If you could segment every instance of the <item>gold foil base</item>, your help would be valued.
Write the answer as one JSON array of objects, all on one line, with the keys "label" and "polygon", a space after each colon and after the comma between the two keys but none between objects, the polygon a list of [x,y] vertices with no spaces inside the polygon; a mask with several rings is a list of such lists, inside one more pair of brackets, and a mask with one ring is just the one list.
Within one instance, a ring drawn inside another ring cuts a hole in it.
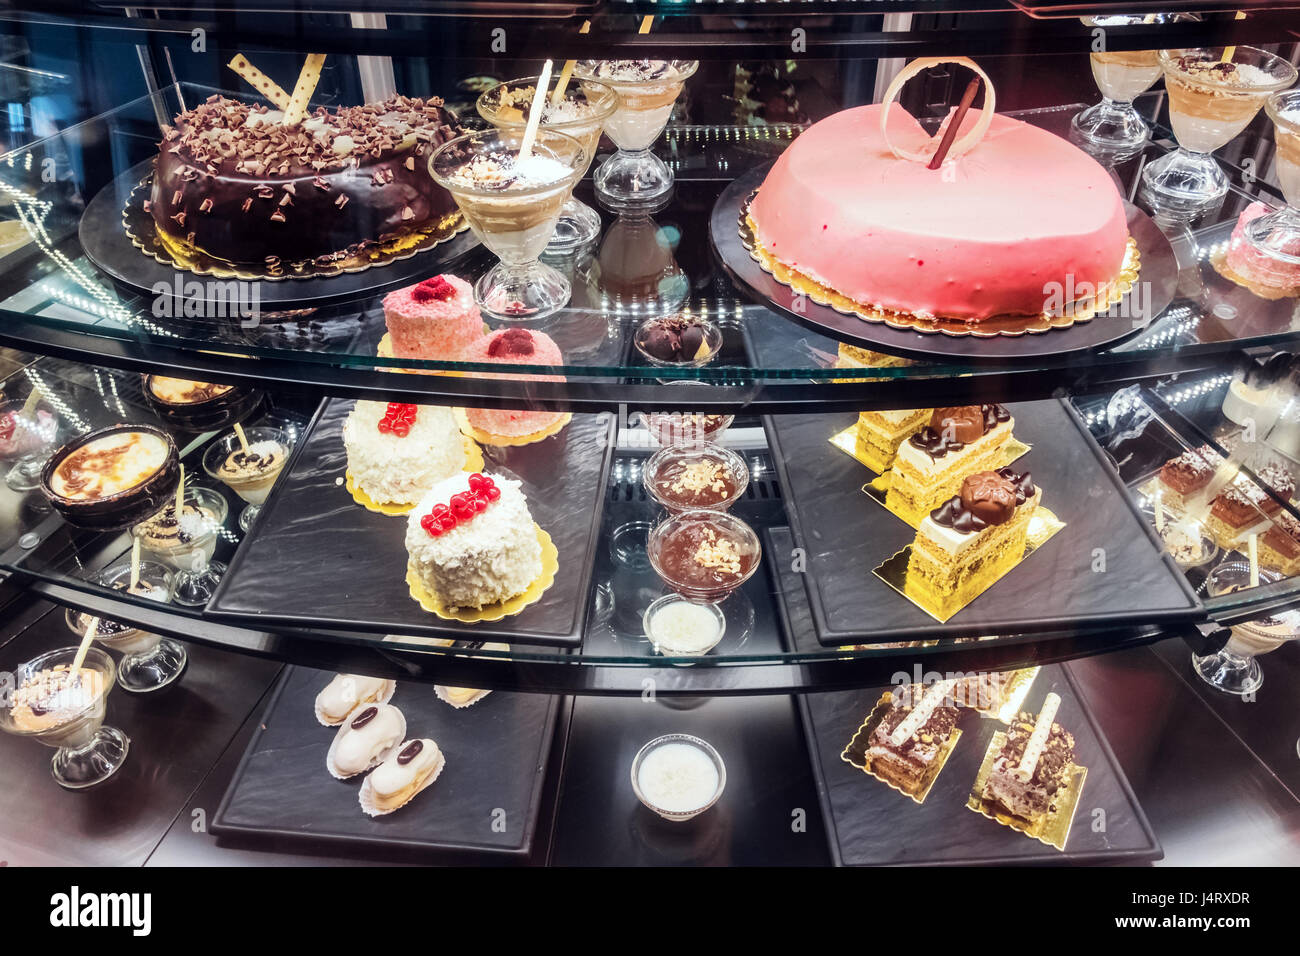
[{"label": "gold foil base", "polygon": [[1221,249],[1209,256],[1210,265],[1224,278],[1262,298],[1273,301],[1289,298],[1300,297],[1300,285],[1286,289],[1264,286],[1255,283],[1231,269],[1228,265],[1226,259],[1226,249]]},{"label": "gold foil base", "polygon": [[974,323],[959,319],[937,318],[870,307],[844,296],[807,275],[780,262],[758,242],[756,226],[748,211],[757,190],[741,206],[738,224],[739,236],[751,258],[778,282],[818,304],[872,323],[881,323],[895,329],[911,329],[920,333],[986,338],[1040,334],[1086,322],[1108,311],[1130,292],[1140,273],[1140,253],[1135,239],[1129,237],[1120,273],[1091,300],[1080,300],[1072,304],[1068,314],[1058,315],[1047,312],[1037,315],[1000,315]]},{"label": "gold foil base", "polygon": [[1058,793],[1054,808],[1034,821],[1027,820],[1008,814],[986,802],[981,795],[995,759],[1005,743],[1006,734],[1000,731],[994,734],[985,755],[967,802],[969,809],[1005,826],[1009,827],[1064,852],[1073,818],[1086,778],[1087,768],[1077,765],[1071,765],[1069,781],[1063,794]]},{"label": "gold foil base", "polygon": [[463,408],[457,407],[452,410],[461,432],[481,445],[505,447],[521,446],[541,441],[558,433],[572,421],[572,413],[563,413],[560,419],[546,428],[533,433],[520,436],[502,436],[476,429],[471,425]]},{"label": "gold foil base", "polygon": [[1066,526],[1054,513],[1039,505],[1030,521],[1025,551],[1020,560],[1006,569],[982,591],[955,609],[946,616],[940,616],[914,599],[906,593],[906,577],[912,548],[910,544],[899,551],[873,570],[874,574],[899,594],[939,623],[945,623],[996,584],[998,580],[1029,557],[1050,538]]},{"label": "gold foil base", "polygon": [[[377,502],[356,486],[351,470],[345,472],[345,486],[356,503],[370,511],[390,516],[406,515],[415,507],[416,503],[407,504],[387,502]],[[460,435],[466,457],[461,471],[468,473],[480,472],[484,467],[484,460],[481,450],[469,436]]]},{"label": "gold foil base", "polygon": [[458,210],[436,223],[388,241],[354,256],[321,265],[312,260],[265,265],[234,263],[209,254],[197,247],[180,241],[159,231],[151,215],[144,210],[144,201],[149,198],[153,175],[152,171],[132,189],[122,212],[122,223],[127,236],[137,248],[163,265],[204,276],[227,279],[278,281],[289,279],[320,278],[360,272],[406,259],[450,240],[469,227]]},{"label": "gold foil base", "polygon": [[542,550],[542,572],[522,594],[503,602],[486,606],[480,609],[470,608],[449,608],[425,588],[409,564],[406,578],[412,598],[425,610],[445,620],[453,620],[464,623],[492,622],[518,614],[531,604],[536,603],[551,585],[558,570],[558,553],[549,534],[535,523],[534,527]]},{"label": "gold foil base", "polygon": [[919,805],[923,803],[954,749],[961,735],[961,731],[955,728],[933,763],[914,790],[909,790],[877,774],[872,768],[872,762],[867,755],[871,735],[888,712],[892,703],[892,695],[887,691],[880,699],[841,754],[841,759],[910,798]]}]

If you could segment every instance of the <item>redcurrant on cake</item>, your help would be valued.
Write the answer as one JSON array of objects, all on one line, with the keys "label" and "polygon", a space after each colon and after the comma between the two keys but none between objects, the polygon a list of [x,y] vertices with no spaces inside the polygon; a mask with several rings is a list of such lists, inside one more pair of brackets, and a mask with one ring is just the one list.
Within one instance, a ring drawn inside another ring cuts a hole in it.
[{"label": "redcurrant on cake", "polygon": [[343,440],[347,456],[347,471],[355,488],[378,504],[413,505],[436,483],[461,472],[465,462],[465,447],[454,416],[448,407],[360,400],[343,424]]},{"label": "redcurrant on cake", "polygon": [[443,274],[391,292],[382,300],[393,356],[407,358],[457,360],[468,346],[483,335],[484,325],[469,283],[453,275]]},{"label": "redcurrant on cake", "polygon": [[[557,344],[545,333],[519,328],[511,328],[490,333],[474,342],[465,354],[465,361],[507,365],[518,364],[549,366],[561,366],[564,360]],[[468,408],[465,413],[470,425],[480,432],[511,438],[534,434],[551,428],[564,417],[564,413],[516,409],[482,409]],[[510,375],[491,373],[472,373],[479,377],[537,381],[564,381],[562,375]]]},{"label": "redcurrant on cake", "polygon": [[449,609],[482,608],[521,596],[543,573],[542,550],[535,524],[518,481],[506,477],[477,474],[452,476],[432,486],[409,516],[406,538],[409,577],[442,606]]}]

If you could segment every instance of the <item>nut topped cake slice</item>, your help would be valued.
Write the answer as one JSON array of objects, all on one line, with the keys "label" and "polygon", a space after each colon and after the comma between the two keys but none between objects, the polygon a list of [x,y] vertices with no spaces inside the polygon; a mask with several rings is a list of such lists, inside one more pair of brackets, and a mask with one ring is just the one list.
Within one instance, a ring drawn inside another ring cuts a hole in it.
[{"label": "nut topped cake slice", "polygon": [[928,513],[956,493],[965,477],[975,472],[992,470],[1006,465],[1006,448],[1012,437],[1015,420],[1004,406],[995,404],[935,408],[928,424],[898,446],[885,503],[888,508],[913,527]]},{"label": "nut topped cake slice", "polygon": [[1300,571],[1300,522],[1287,512],[1281,511],[1274,516],[1272,524],[1259,541],[1258,550],[1259,561],[1265,567],[1276,570],[1287,576],[1293,576]]},{"label": "nut topped cake slice", "polygon": [[1222,456],[1207,445],[1203,445],[1197,448],[1188,450],[1168,461],[1160,468],[1157,478],[1163,504],[1176,511],[1183,511],[1203,503],[1205,493],[1217,469],[1223,461]]},{"label": "nut topped cake slice", "polygon": [[[1295,491],[1294,480],[1289,471],[1274,463],[1255,470],[1258,483],[1241,473],[1212,502],[1206,526],[1218,543],[1225,548],[1239,547],[1251,533],[1263,534],[1269,526],[1270,517],[1282,510],[1278,497],[1289,502]],[[1269,494],[1263,486],[1267,486],[1274,494]]]},{"label": "nut topped cake slice", "polygon": [[1024,554],[1029,524],[1041,498],[1041,489],[1037,488],[1028,472],[1018,473],[1009,468],[967,475],[958,493],[922,519],[913,544],[906,574],[905,594],[942,621],[965,606],[1017,563]]},{"label": "nut topped cake slice", "polygon": [[868,738],[863,760],[865,771],[918,800],[922,799],[942,767],[961,732],[955,728],[961,713],[951,702],[952,680],[944,680],[928,686],[908,685],[893,693],[886,691],[878,705],[887,708]]},{"label": "nut topped cake slice", "polygon": [[1030,825],[1038,824],[1046,815],[1059,809],[1059,803],[1069,788],[1075,765],[1074,737],[1053,720],[1062,700],[1056,693],[1049,693],[1037,718],[1022,712],[1011,724],[1001,748],[994,758],[980,795],[988,809],[1010,815]]}]

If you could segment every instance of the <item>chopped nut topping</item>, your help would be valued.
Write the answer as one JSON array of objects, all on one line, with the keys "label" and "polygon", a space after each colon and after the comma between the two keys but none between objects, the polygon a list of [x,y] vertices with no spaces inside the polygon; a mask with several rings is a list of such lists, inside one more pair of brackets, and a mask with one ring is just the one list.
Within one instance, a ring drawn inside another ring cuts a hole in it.
[{"label": "chopped nut topping", "polygon": [[728,471],[725,466],[716,461],[708,459],[700,459],[687,465],[669,487],[675,492],[697,494],[709,488],[720,494],[725,494],[726,488],[724,477]]},{"label": "chopped nut topping", "polygon": [[710,568],[734,574],[740,574],[742,570],[741,558],[734,542],[727,539],[719,539],[717,533],[711,529],[707,529],[705,533],[706,539],[699,545],[694,556],[695,562],[702,567]]}]

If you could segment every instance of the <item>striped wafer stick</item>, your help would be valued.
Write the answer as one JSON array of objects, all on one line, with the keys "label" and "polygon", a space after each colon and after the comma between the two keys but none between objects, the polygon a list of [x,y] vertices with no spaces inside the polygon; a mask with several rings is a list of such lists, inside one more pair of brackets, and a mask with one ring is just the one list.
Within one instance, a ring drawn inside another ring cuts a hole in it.
[{"label": "striped wafer stick", "polygon": [[228,66],[266,98],[278,109],[283,111],[288,109],[291,97],[277,84],[248,61],[244,54],[237,54],[230,62]]}]

